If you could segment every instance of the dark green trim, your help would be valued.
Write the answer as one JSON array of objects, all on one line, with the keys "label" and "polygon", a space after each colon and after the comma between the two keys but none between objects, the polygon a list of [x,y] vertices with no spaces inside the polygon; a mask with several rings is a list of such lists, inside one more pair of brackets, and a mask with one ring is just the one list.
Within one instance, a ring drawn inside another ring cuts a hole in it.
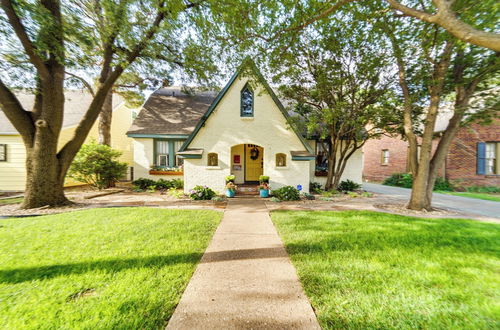
[{"label": "dark green trim", "polygon": [[[254,101],[255,97],[254,92],[248,82],[247,82],[241,90],[240,93],[240,117],[253,118],[254,116]],[[243,92],[246,88],[247,89],[251,92],[252,98],[252,113],[250,114],[244,114],[243,111],[243,100],[242,96]]]},{"label": "dark green trim", "polygon": [[315,156],[292,156],[292,161],[307,161],[314,160],[315,158]]},{"label": "dark green trim", "polygon": [[187,159],[201,159],[202,157],[202,155],[179,155],[180,158]]},{"label": "dark green trim", "polygon": [[185,151],[206,121],[211,114],[239,75],[240,75],[245,67],[250,66],[250,67],[258,79],[262,84],[282,113],[296,135],[300,140],[307,151],[314,155],[314,152],[304,138],[298,131],[295,126],[291,124],[289,115],[282,104],[266,81],[254,62],[250,57],[247,57],[233,75],[226,85],[217,96],[212,103],[205,114],[201,118],[194,130],[182,146],[180,151]]},{"label": "dark green trim", "polygon": [[133,134],[127,134],[128,137],[137,138],[151,138],[158,139],[177,140],[182,140],[187,139],[190,135],[178,134],[135,134],[131,133]]}]

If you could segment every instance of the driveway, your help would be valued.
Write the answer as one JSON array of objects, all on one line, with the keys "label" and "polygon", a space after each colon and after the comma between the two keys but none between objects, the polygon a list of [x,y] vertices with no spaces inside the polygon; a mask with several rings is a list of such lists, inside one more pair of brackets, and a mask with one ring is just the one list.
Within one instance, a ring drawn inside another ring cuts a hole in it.
[{"label": "driveway", "polygon": [[[465,213],[476,214],[482,216],[497,218],[500,218],[500,202],[490,201],[457,196],[449,195],[438,193],[434,193],[432,203],[433,206],[457,211]],[[386,195],[391,198],[401,200],[409,200],[411,192],[411,189],[388,186],[371,183],[363,183],[363,188],[368,191],[378,194]]]}]

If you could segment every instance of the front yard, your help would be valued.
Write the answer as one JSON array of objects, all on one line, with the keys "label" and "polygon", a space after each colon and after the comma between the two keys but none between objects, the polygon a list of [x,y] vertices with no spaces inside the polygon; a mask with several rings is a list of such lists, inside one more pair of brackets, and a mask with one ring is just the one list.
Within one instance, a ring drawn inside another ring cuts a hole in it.
[{"label": "front yard", "polygon": [[95,209],[55,215],[29,218],[0,220],[0,328],[7,329],[64,328],[137,328],[148,329],[165,327],[214,231],[222,216],[221,212],[205,210],[168,210],[145,208],[115,208],[111,209]]},{"label": "front yard", "polygon": [[500,268],[500,225],[453,219],[424,219],[364,211],[329,212],[321,211],[274,211],[272,216],[307,294],[317,314],[322,327],[330,329],[339,328],[361,329],[366,328],[446,328],[451,329],[462,328],[475,329],[498,328],[500,321],[500,278],[497,273]]}]

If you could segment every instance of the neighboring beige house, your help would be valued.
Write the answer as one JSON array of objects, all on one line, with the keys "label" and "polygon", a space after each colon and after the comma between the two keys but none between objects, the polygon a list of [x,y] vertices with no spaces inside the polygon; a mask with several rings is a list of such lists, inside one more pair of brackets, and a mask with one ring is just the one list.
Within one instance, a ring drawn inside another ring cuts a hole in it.
[{"label": "neighboring beige house", "polygon": [[[26,172],[25,169],[25,148],[21,137],[0,108],[0,148],[5,151],[5,157],[0,159],[0,191],[21,191],[25,189]],[[125,135],[126,131],[130,126],[133,120],[133,110],[127,107],[122,98],[115,96],[113,104],[113,116],[111,132],[112,140],[112,147],[122,152],[121,160],[133,165],[133,157],[132,140]],[[92,100],[92,96],[86,92],[78,90],[70,90],[65,93],[65,111],[63,125],[59,141],[61,147],[71,138],[77,125],[83,116],[89,105]],[[34,98],[32,94],[20,93],[16,95],[25,109],[32,109]],[[89,142],[91,138],[98,139],[97,122],[92,128],[86,141]],[[67,184],[68,186],[76,183],[68,179]]]},{"label": "neighboring beige house", "polygon": [[[288,125],[288,114],[281,103],[253,63],[248,62],[239,69],[220,93],[203,92],[190,95],[183,93],[177,88],[165,88],[158,90],[150,96],[127,134],[134,139],[134,178],[166,179],[183,178],[186,193],[197,185],[205,185],[219,192],[224,191],[226,175],[235,174],[237,184],[255,184],[261,175],[269,175],[271,188],[276,188],[287,185],[302,186],[303,191],[308,191],[310,182],[325,182],[325,176],[316,176],[316,159],[321,158],[316,141],[306,139]],[[360,150],[350,160],[343,178],[361,183],[362,175],[362,154]]]}]

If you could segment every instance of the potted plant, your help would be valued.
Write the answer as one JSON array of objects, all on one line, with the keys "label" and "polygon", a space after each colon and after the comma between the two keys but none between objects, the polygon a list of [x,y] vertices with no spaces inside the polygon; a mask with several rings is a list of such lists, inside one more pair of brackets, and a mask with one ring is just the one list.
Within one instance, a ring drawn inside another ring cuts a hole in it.
[{"label": "potted plant", "polygon": [[269,192],[270,188],[269,183],[269,176],[267,176],[261,175],[259,178],[259,183],[260,181],[259,187],[259,191],[260,197],[264,198],[268,198],[269,196]]},{"label": "potted plant", "polygon": [[235,196],[236,188],[237,188],[235,184],[232,182],[228,182],[226,185],[226,196],[229,198],[233,198]]},{"label": "potted plant", "polygon": [[226,179],[226,183],[232,182],[233,184],[235,180],[235,175],[229,175],[224,179]]}]

